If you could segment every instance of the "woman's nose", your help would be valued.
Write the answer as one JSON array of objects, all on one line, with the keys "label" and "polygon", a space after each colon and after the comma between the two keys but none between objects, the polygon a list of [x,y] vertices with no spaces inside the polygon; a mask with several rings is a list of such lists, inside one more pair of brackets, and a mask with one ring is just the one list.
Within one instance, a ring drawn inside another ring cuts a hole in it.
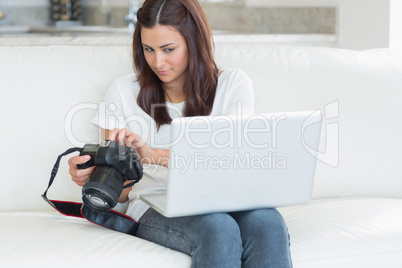
[{"label": "woman's nose", "polygon": [[156,52],[155,55],[154,60],[154,64],[156,68],[158,68],[163,67],[163,66],[165,62],[164,56],[160,52]]}]

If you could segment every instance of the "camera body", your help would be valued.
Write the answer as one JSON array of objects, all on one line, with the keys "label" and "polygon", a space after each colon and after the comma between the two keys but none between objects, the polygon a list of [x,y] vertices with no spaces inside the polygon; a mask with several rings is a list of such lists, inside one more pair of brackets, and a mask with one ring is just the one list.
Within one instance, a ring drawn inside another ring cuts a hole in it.
[{"label": "camera body", "polygon": [[113,141],[105,140],[99,144],[87,144],[80,150],[80,155],[90,155],[91,159],[85,163],[76,166],[80,169],[85,169],[95,165],[95,168],[90,176],[89,180],[85,184],[82,189],[82,198],[84,203],[89,207],[98,211],[107,212],[117,204],[120,195],[123,189],[124,181],[131,180],[135,183],[141,179],[143,174],[143,169],[142,164],[137,154],[132,148],[121,145]]}]

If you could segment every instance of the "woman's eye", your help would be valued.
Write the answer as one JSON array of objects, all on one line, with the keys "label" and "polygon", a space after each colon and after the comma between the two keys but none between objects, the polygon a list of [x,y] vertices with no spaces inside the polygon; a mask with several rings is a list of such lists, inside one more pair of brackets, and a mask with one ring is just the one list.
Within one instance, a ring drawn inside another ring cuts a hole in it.
[{"label": "woman's eye", "polygon": [[144,47],[144,50],[148,52],[152,52],[153,50],[153,49],[146,47]]},{"label": "woman's eye", "polygon": [[170,53],[174,51],[174,48],[169,48],[165,49],[165,52]]}]

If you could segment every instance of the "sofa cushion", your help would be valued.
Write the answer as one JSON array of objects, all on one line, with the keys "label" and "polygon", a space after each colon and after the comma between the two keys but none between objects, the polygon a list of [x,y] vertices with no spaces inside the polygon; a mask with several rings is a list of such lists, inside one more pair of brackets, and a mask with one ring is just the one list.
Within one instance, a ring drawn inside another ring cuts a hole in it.
[{"label": "sofa cushion", "polygon": [[84,219],[64,216],[55,212],[0,212],[0,233],[1,241],[6,241],[7,245],[3,243],[0,253],[0,267],[81,267],[114,268],[141,267],[189,267],[191,262],[190,257],[186,255],[133,236],[128,235],[97,226]]},{"label": "sofa cushion", "polygon": [[338,198],[314,200],[308,206],[301,206],[282,208],[280,210],[287,224],[291,239],[291,251],[295,268],[316,268],[363,267],[381,267],[394,268],[401,267],[402,259],[402,234],[401,230],[402,222],[402,200],[385,198]]},{"label": "sofa cushion", "polygon": [[[382,198],[339,198],[315,200],[308,205],[283,208],[279,209],[287,224],[291,240],[291,251],[294,268],[308,268],[373,267],[399,268],[402,261],[402,234],[399,229],[402,224],[402,200]],[[31,267],[32,262],[38,267],[132,267],[190,267],[190,258],[186,255],[138,238],[106,229],[92,224],[83,219],[63,216],[54,212],[0,212],[0,238],[8,243],[0,252],[0,267]]]}]

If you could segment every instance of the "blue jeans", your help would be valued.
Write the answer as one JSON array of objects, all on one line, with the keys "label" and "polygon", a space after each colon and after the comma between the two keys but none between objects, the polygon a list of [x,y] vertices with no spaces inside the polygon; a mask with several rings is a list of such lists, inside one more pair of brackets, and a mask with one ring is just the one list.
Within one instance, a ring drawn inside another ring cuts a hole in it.
[{"label": "blue jeans", "polygon": [[265,268],[272,267],[276,268],[287,267],[292,267],[288,230],[280,213],[275,209],[262,209],[228,213],[216,213],[204,215],[172,218],[166,218],[151,208],[139,220],[140,225],[136,236],[184,253],[192,258],[192,267],[221,268],[225,267],[232,268],[238,267]]}]

